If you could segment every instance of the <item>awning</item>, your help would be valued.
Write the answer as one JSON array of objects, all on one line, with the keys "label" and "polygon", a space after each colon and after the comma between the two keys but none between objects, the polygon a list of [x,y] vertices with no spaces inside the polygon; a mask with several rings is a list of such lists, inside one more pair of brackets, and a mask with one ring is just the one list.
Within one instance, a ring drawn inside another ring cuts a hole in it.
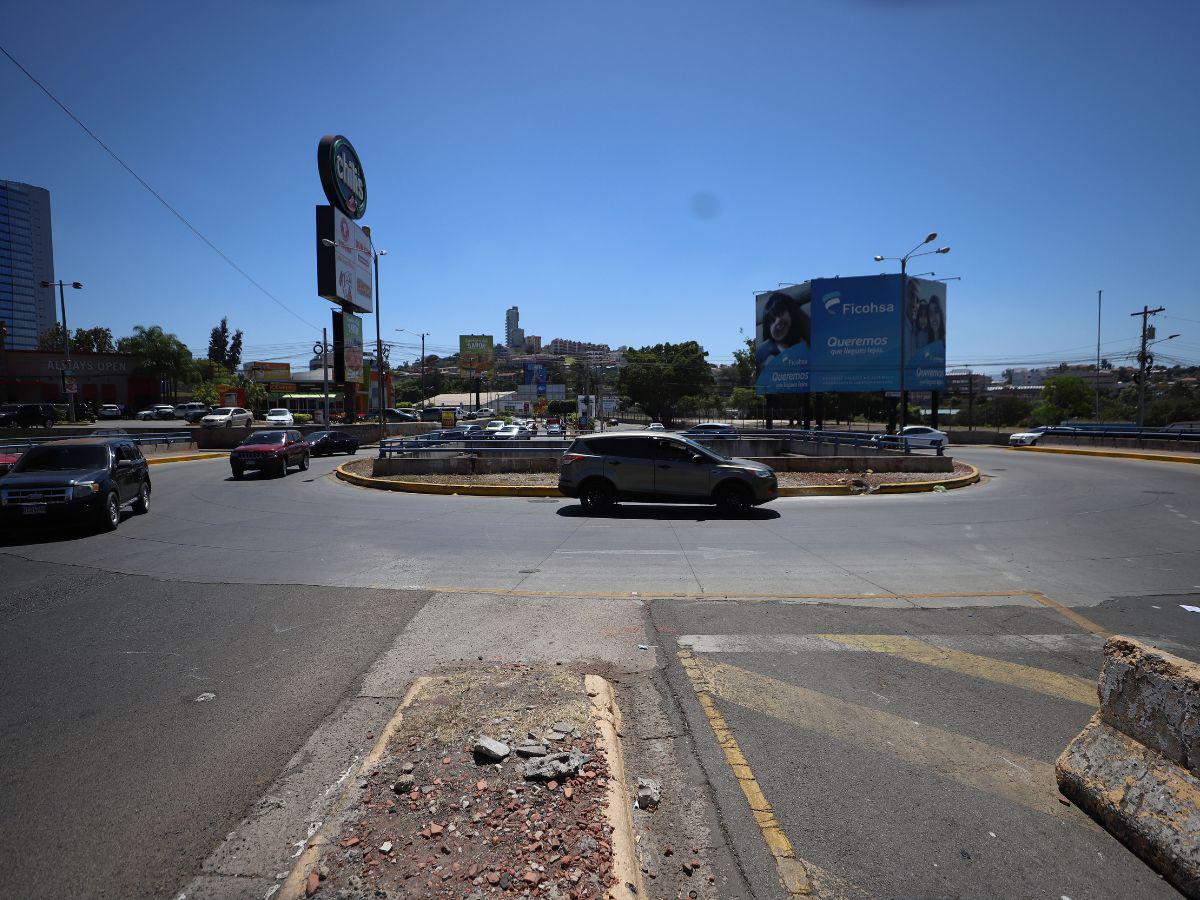
[{"label": "awning", "polygon": [[[326,395],[320,393],[314,394],[308,394],[296,393],[294,394],[286,394],[282,395],[282,399],[287,400],[314,400],[323,401]],[[328,395],[330,400],[338,400],[343,399],[343,393],[339,392],[336,393],[332,392]]]}]

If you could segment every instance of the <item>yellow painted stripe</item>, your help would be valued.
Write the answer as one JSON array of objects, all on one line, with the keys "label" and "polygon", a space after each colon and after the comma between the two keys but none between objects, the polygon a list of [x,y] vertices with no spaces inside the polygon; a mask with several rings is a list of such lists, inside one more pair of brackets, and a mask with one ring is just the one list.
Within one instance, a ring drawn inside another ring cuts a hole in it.
[{"label": "yellow painted stripe", "polygon": [[1058,802],[1053,765],[944,730],[872,708],[851,703],[724,663],[693,660],[693,667],[700,672],[692,678],[702,683],[713,696],[810,731],[826,734],[853,747],[861,747],[1044,814],[1059,817],[1065,808]]},{"label": "yellow painted stripe", "polygon": [[1095,623],[1088,618],[1039,592],[1033,591],[1026,594],[1032,599],[1070,621],[1091,632],[1105,638],[1112,636],[1111,631]]},{"label": "yellow painted stripe", "polygon": [[773,811],[733,735],[707,689],[699,664],[690,651],[682,650],[678,654],[682,667],[689,677],[704,713],[746,799],[752,815],[762,834],[768,850],[775,861],[782,884],[790,896],[810,896],[814,892],[806,861],[796,857],[793,847],[775,817]]},{"label": "yellow painted stripe", "polygon": [[1083,448],[1065,447],[1015,446],[1008,449],[1017,451],[1060,454],[1088,456],[1107,458],[1123,458],[1147,461],[1192,464],[1200,464],[1200,454],[1194,455],[1157,454],[1145,452],[1112,450],[1100,450]]},{"label": "yellow painted stripe", "polygon": [[229,454],[227,450],[226,452],[198,453],[187,455],[161,456],[159,457],[147,457],[147,463],[152,465],[159,464],[184,462],[195,461],[219,458],[227,458]]},{"label": "yellow painted stripe", "polygon": [[1089,706],[1096,706],[1098,702],[1096,682],[1032,666],[998,660],[987,657],[937,646],[902,636],[886,635],[826,634],[819,637],[847,646],[860,647],[868,651],[896,656],[927,666],[943,669],[1064,699]]}]

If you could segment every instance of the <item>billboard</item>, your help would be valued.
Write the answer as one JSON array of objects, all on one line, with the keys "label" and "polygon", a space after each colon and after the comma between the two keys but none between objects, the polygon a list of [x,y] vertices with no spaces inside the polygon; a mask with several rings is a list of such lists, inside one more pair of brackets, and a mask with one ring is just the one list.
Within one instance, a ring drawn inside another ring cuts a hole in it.
[{"label": "billboard", "polygon": [[364,379],[362,330],[362,319],[352,313],[334,310],[333,315],[334,370],[334,381],[341,383],[362,383]]},{"label": "billboard", "polygon": [[545,398],[547,394],[548,374],[547,367],[543,364],[531,363],[523,363],[523,385],[534,385],[536,396]]},{"label": "billboard", "polygon": [[938,390],[944,388],[946,284],[908,277],[906,302],[901,302],[901,275],[883,275],[845,278],[818,279],[756,296],[756,389],[761,395],[818,392],[899,391],[901,359],[903,353],[906,390]]},{"label": "billboard", "polygon": [[[369,314],[373,309],[373,246],[370,238],[354,221],[333,206],[316,206],[318,296]],[[324,240],[333,241],[333,246],[325,245]]]},{"label": "billboard", "polygon": [[490,369],[492,364],[494,343],[492,335],[460,335],[459,342],[459,369],[469,369],[476,372],[480,372]]}]

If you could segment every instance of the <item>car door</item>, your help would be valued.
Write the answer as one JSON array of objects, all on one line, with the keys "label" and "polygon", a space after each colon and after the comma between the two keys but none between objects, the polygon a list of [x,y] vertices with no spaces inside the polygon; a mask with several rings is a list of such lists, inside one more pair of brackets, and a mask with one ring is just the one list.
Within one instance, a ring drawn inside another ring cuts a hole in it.
[{"label": "car door", "polygon": [[651,496],[654,491],[654,473],[655,449],[653,437],[602,439],[600,450],[604,455],[604,473],[617,488],[619,494],[623,496]]},{"label": "car door", "polygon": [[127,443],[123,443],[112,446],[114,461],[113,477],[117,486],[120,503],[125,503],[135,498],[140,482],[140,476],[135,452],[132,445]]},{"label": "car door", "polygon": [[667,438],[657,438],[654,477],[654,493],[689,499],[708,498],[711,492],[711,464],[708,459],[683,443]]}]

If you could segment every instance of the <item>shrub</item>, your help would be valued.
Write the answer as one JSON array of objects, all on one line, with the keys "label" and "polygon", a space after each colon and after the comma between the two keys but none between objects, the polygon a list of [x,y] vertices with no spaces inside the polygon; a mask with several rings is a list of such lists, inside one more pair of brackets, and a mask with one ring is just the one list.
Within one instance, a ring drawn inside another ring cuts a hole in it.
[{"label": "shrub", "polygon": [[313,418],[311,414],[301,413],[293,413],[293,420],[296,425],[309,424],[312,422]]}]

